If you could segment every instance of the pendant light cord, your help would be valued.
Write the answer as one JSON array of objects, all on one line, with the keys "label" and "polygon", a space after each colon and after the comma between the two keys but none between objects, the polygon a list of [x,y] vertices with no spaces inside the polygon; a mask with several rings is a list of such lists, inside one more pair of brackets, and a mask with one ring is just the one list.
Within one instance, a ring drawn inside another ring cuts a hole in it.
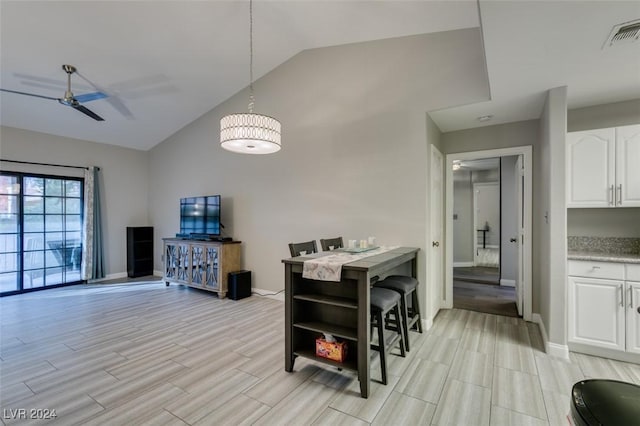
[{"label": "pendant light cord", "polygon": [[249,99],[249,103],[248,107],[249,113],[253,113],[254,102],[253,83],[253,17],[252,6],[253,0],[249,0],[249,14],[250,28],[249,41],[250,63],[250,79],[249,92],[250,90]]}]

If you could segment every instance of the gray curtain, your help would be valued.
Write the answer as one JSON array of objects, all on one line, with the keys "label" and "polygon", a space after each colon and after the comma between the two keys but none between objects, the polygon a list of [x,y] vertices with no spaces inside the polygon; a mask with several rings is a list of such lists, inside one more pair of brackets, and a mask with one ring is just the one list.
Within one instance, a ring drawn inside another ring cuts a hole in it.
[{"label": "gray curtain", "polygon": [[99,187],[99,168],[91,166],[85,172],[84,199],[84,209],[83,232],[82,275],[82,280],[93,280],[105,277],[104,268],[103,239],[102,233],[101,214]]}]

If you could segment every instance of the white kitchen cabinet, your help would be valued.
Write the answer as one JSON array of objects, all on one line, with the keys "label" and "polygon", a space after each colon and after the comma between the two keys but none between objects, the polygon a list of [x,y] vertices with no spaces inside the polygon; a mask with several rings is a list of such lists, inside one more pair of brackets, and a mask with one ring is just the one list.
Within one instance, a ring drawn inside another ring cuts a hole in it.
[{"label": "white kitchen cabinet", "polygon": [[612,199],[613,195],[612,190],[615,178],[615,128],[609,128],[567,133],[567,207],[606,207],[613,206]]},{"label": "white kitchen cabinet", "polygon": [[582,261],[568,260],[568,334],[569,342],[633,353],[640,354],[640,285],[640,281],[632,281],[640,278],[640,265],[593,261]]},{"label": "white kitchen cabinet", "polygon": [[628,294],[627,305],[627,351],[633,353],[640,354],[640,264],[626,264],[626,276],[627,296]]},{"label": "white kitchen cabinet", "polygon": [[629,207],[640,207],[640,125],[616,128],[616,200],[618,206]]},{"label": "white kitchen cabinet", "polygon": [[626,348],[628,352],[640,354],[640,282],[627,281],[627,286],[629,298],[628,302],[627,313]]},{"label": "white kitchen cabinet", "polygon": [[640,167],[636,166],[640,163],[640,125],[627,126],[567,133],[567,157],[566,161],[567,169],[567,207],[584,208],[619,207],[640,207]]},{"label": "white kitchen cabinet", "polygon": [[624,282],[622,281],[569,276],[569,341],[583,344],[625,351],[625,311],[622,307]]}]

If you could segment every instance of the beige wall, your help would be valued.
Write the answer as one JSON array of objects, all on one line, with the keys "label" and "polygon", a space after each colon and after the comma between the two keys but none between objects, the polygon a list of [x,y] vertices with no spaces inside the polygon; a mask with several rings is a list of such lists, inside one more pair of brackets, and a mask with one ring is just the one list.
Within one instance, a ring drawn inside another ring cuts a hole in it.
[{"label": "beige wall", "polygon": [[[277,117],[283,123],[283,149],[274,155],[264,156],[239,155],[222,150],[218,144],[219,118],[226,113],[246,110],[247,92],[241,92],[180,131],[150,151],[150,215],[161,236],[173,236],[178,230],[178,199],[190,195],[222,194],[223,222],[229,235],[243,242],[243,267],[253,271],[253,287],[277,292],[284,287],[282,258],[289,257],[287,243],[338,236],[360,239],[374,234],[380,244],[416,246],[422,249],[419,272],[424,282],[426,225],[427,137],[424,111],[488,97],[487,88],[478,29],[472,29],[310,50],[299,54],[255,83],[256,110]],[[160,247],[157,243],[156,270],[160,264]]]},{"label": "beige wall", "polygon": [[538,143],[539,125],[539,120],[528,120],[526,121],[516,122],[498,125],[488,126],[471,129],[449,132],[443,134],[443,153],[447,154],[478,151],[529,145],[534,146]]},{"label": "beige wall", "polygon": [[568,236],[614,237],[623,238],[640,238],[640,208],[592,208],[576,209],[572,208],[567,210]]},{"label": "beige wall", "polygon": [[[106,274],[121,276],[126,270],[126,226],[149,225],[147,195],[149,186],[148,177],[148,154],[145,152],[113,146],[7,127],[0,127],[0,157],[4,159],[81,166],[97,166],[101,168],[102,185],[101,183],[102,211]],[[28,165],[3,162],[0,165],[1,170],[65,176],[82,176],[82,170],[75,169]]]},{"label": "beige wall", "polygon": [[534,190],[537,200],[534,204],[533,229],[533,273],[534,295],[538,301],[533,310],[539,313],[551,344],[566,345],[566,253],[567,241],[565,192],[556,188],[565,188],[565,165],[566,105],[567,87],[560,87],[549,90],[540,122],[540,141],[538,154],[533,157],[542,169],[537,180],[534,175]]},{"label": "beige wall", "polygon": [[567,127],[568,131],[577,131],[620,126],[636,124],[640,124],[640,99],[630,101],[607,104],[569,110],[567,116]]}]

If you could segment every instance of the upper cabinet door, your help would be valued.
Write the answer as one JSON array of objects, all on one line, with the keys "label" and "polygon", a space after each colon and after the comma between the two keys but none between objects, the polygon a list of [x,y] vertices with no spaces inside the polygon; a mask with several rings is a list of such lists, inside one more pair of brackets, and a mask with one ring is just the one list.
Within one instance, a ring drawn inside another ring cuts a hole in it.
[{"label": "upper cabinet door", "polygon": [[634,125],[616,128],[616,205],[622,207],[640,207],[640,125]]},{"label": "upper cabinet door", "polygon": [[[615,139],[616,133],[614,128],[567,133],[567,207],[615,207]],[[637,177],[638,171],[634,171]]]}]

